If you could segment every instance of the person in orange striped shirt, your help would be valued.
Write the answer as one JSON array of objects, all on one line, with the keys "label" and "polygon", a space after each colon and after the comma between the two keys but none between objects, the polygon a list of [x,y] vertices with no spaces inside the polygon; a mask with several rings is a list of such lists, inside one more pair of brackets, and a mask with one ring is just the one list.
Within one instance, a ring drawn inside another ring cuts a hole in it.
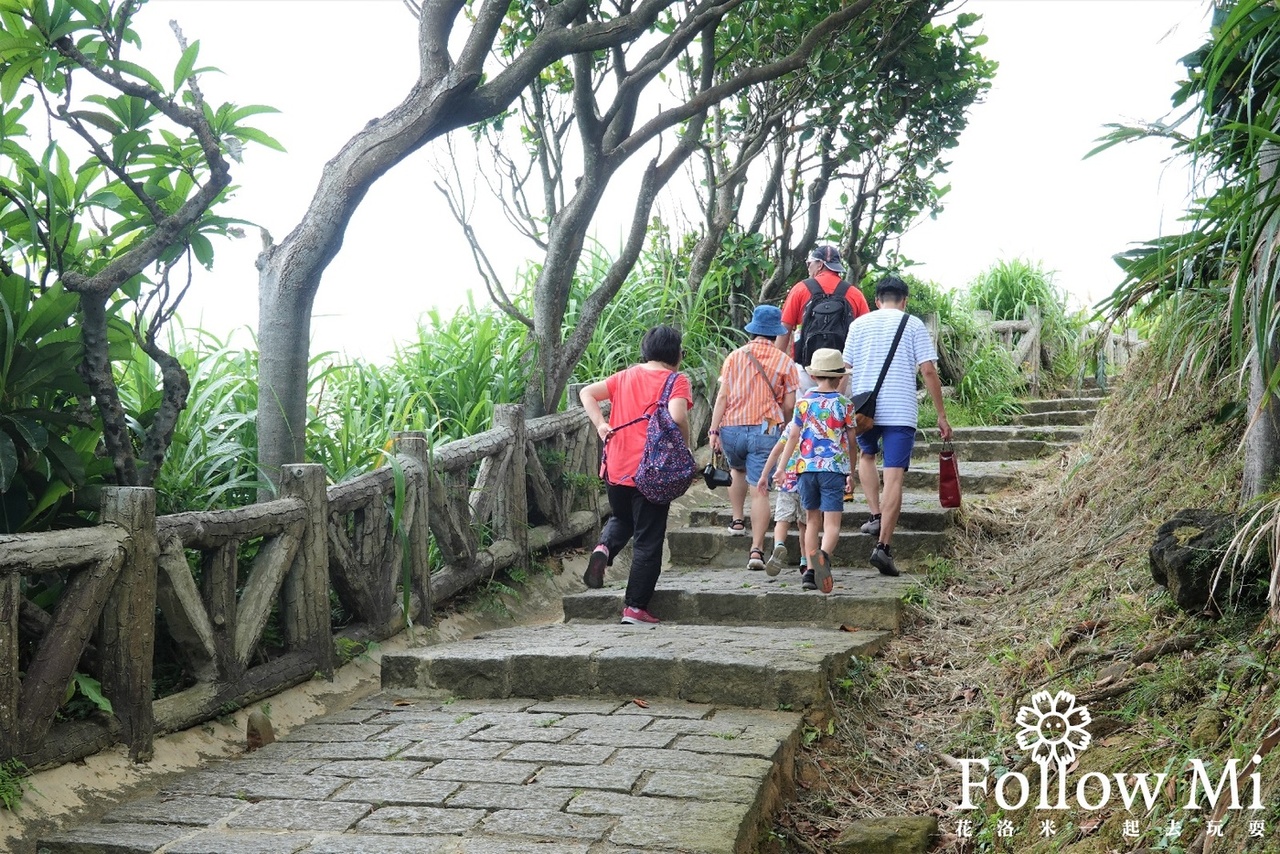
[{"label": "person in orange striped shirt", "polygon": [[[708,432],[713,450],[723,452],[731,472],[731,484],[728,490],[732,512],[729,532],[734,535],[746,535],[744,508],[749,484],[756,484],[765,473],[764,466],[784,425],[790,421],[799,381],[797,366],[790,357],[775,345],[774,340],[788,331],[781,321],[781,310],[774,306],[759,305],[744,330],[752,337],[750,341],[727,356],[721,368],[718,391]],[[751,546],[748,562],[749,570],[765,570],[764,539],[769,526],[770,507],[767,500],[753,500],[751,510]]]}]

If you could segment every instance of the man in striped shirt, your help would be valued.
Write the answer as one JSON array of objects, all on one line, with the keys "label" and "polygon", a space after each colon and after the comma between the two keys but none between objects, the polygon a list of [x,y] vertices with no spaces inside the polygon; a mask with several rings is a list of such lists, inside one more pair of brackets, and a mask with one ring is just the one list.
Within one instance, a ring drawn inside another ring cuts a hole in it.
[{"label": "man in striped shirt", "polygon": [[[945,414],[941,383],[936,368],[937,352],[926,327],[920,319],[910,315],[876,399],[873,428],[857,437],[860,453],[858,471],[871,514],[861,531],[878,537],[869,561],[883,574],[896,577],[899,573],[891,553],[891,541],[901,511],[904,476],[913,450],[918,417],[916,377],[918,371],[935,408],[942,440],[949,441],[953,432]],[[876,311],[856,319],[849,328],[842,359],[851,371],[849,388],[855,394],[873,391],[905,313],[909,286],[896,276],[886,276],[876,285]],[[875,455],[883,453],[884,489],[881,497]]]},{"label": "man in striped shirt", "polygon": [[[726,356],[719,377],[719,387],[710,422],[709,437],[713,450],[722,451],[731,472],[731,483],[728,491],[732,510],[729,532],[734,535],[746,534],[744,506],[749,485],[758,483],[782,428],[791,418],[798,385],[798,371],[791,358],[774,345],[774,339],[788,332],[781,322],[781,311],[775,306],[759,305],[744,330],[752,337],[749,343]],[[747,569],[765,570],[764,539],[769,527],[769,500],[756,498],[751,507],[751,546]]]}]

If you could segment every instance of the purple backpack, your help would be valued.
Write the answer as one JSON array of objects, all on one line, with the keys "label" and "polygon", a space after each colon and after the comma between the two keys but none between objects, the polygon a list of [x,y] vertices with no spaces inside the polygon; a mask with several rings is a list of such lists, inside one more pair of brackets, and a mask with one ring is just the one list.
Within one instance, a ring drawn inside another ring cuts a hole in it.
[{"label": "purple backpack", "polygon": [[655,504],[666,504],[685,493],[697,475],[695,461],[677,424],[669,412],[668,404],[678,373],[673,371],[667,379],[653,412],[639,417],[617,428],[614,432],[642,421],[648,421],[646,440],[639,466],[634,476],[635,486],[646,499]]}]

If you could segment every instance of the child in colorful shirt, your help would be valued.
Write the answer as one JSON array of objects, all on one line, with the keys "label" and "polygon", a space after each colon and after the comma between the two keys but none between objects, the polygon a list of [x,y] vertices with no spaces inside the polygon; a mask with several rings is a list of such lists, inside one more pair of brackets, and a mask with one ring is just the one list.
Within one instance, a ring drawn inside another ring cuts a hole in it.
[{"label": "child in colorful shirt", "polygon": [[[806,524],[806,515],[799,501],[797,468],[800,461],[798,447],[784,467],[785,475],[775,494],[773,513],[775,528],[773,553],[764,567],[769,576],[777,576],[788,559],[786,540],[788,536],[790,523],[794,521],[797,525],[802,553],[800,557],[800,571],[803,575],[807,570],[807,556],[803,552]],[[788,433],[783,431],[771,452],[757,486],[762,498],[766,495],[768,484],[768,473],[773,471],[787,442]]]},{"label": "child in colorful shirt", "polygon": [[[818,384],[797,402],[781,457],[788,460],[798,447],[800,456],[796,468],[801,503],[806,512],[807,522],[803,544],[804,553],[808,556],[812,579],[805,577],[802,587],[830,593],[833,588],[829,559],[838,542],[845,495],[852,487],[849,451],[854,434],[856,413],[851,400],[838,391],[838,383],[847,372],[840,351],[824,348],[815,351],[808,372]],[[786,472],[780,467],[773,478],[779,487],[786,477]],[[818,537],[819,527],[822,531],[820,549]]]}]

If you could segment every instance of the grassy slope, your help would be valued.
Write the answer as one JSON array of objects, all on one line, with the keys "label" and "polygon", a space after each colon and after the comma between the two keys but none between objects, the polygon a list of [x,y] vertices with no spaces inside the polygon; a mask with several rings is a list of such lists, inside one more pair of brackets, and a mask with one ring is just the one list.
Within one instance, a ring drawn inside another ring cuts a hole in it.
[{"label": "grassy slope", "polygon": [[[943,834],[935,851],[1068,851],[1076,854],[1143,850],[1193,851],[1204,817],[1189,819],[1177,839],[1161,838],[1171,818],[1185,819],[1186,786],[1177,782],[1177,799],[1158,804],[1152,814],[1125,812],[1115,796],[1108,811],[1001,812],[993,800],[971,814],[954,810],[961,794],[957,758],[989,757],[993,767],[1039,773],[1015,742],[1017,710],[1037,691],[1069,691],[1089,706],[1093,741],[1071,773],[1072,784],[1087,771],[1170,771],[1174,780],[1192,755],[1217,769],[1230,756],[1248,758],[1274,723],[1277,637],[1256,608],[1213,619],[1184,615],[1151,579],[1147,555],[1157,527],[1181,507],[1235,510],[1240,474],[1238,446],[1244,423],[1214,424],[1214,416],[1230,397],[1188,385],[1170,391],[1155,369],[1138,366],[1112,396],[1086,441],[1067,455],[1046,462],[1043,474],[1000,496],[969,502],[956,556],[933,567],[913,625],[907,627],[884,658],[856,664],[843,684],[836,721],[814,720],[800,770],[801,798],[781,816],[774,830],[773,851],[829,850],[840,829],[853,819],[884,815],[937,814]],[[1280,852],[1280,758],[1280,752],[1261,764],[1264,813],[1268,837],[1249,839],[1245,821],[1231,821],[1213,851]],[[953,835],[961,816],[974,820],[976,836],[966,841]],[[1049,839],[1039,836],[1041,820],[1054,819],[1058,832]],[[1014,837],[996,837],[997,822],[1012,821]],[[1124,820],[1138,820],[1139,838],[1123,836]],[[1170,638],[1181,642],[1152,656]]]}]

